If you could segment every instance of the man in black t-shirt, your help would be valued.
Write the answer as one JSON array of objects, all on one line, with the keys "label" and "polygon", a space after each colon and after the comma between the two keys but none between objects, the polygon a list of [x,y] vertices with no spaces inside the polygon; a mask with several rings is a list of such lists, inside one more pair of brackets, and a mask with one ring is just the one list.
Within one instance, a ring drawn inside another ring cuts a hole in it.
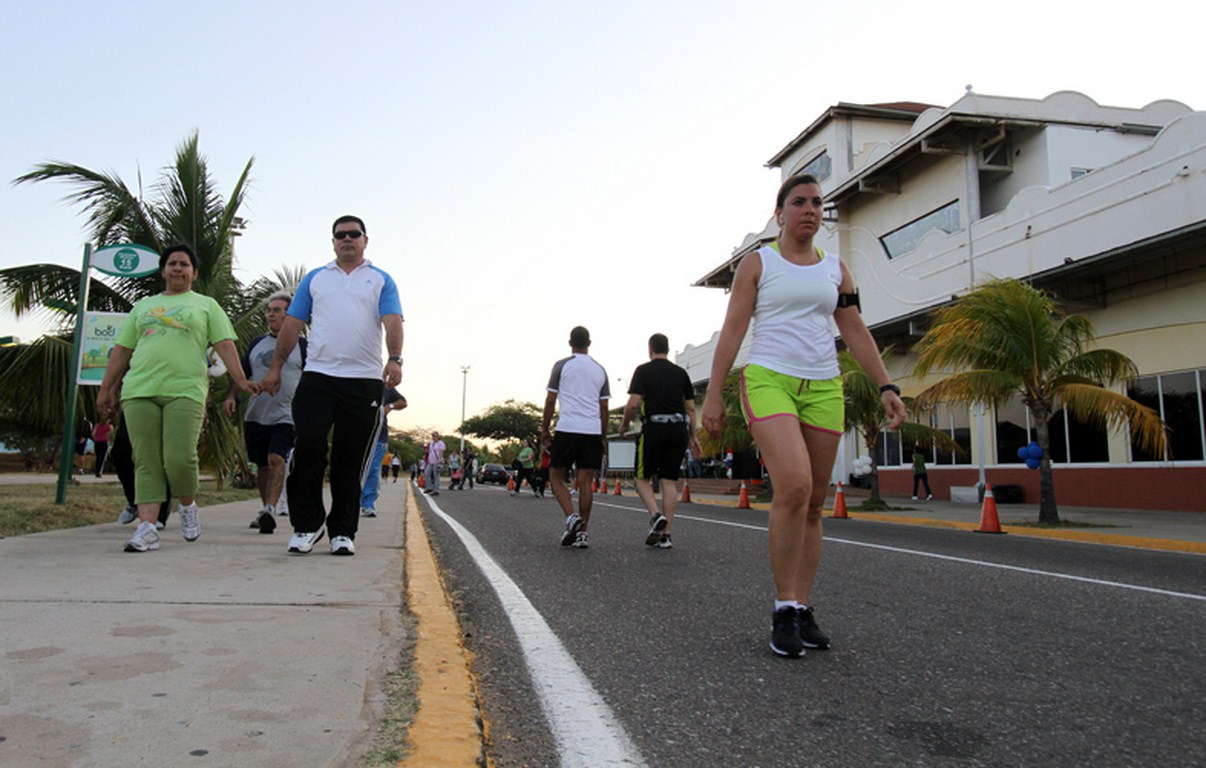
[{"label": "man in black t-shirt", "polygon": [[[642,425],[635,454],[636,487],[638,494],[651,516],[650,527],[645,541],[647,545],[663,549],[672,548],[671,529],[677,502],[677,482],[682,461],[689,445],[697,456],[700,449],[694,430],[695,416],[694,389],[686,371],[668,360],[669,344],[666,336],[659,333],[650,337],[648,344],[650,362],[637,367],[633,373],[628,391],[630,396],[624,411],[620,434],[623,439],[634,416],[640,415]],[[662,511],[658,510],[651,479],[657,476],[662,499]]]}]

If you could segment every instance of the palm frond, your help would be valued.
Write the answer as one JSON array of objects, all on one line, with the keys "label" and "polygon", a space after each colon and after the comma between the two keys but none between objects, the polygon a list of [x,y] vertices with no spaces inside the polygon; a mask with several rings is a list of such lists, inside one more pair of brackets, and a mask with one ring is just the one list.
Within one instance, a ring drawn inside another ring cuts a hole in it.
[{"label": "palm frond", "polygon": [[1077,419],[1103,429],[1127,427],[1136,443],[1146,451],[1157,456],[1163,455],[1168,447],[1166,426],[1156,411],[1135,401],[1123,394],[1092,384],[1070,384],[1061,388],[1057,396],[1057,402],[1065,407]]},{"label": "palm frond", "polygon": [[67,201],[80,204],[86,214],[88,227],[96,244],[100,246],[121,242],[141,244],[160,250],[163,245],[155,239],[156,229],[149,211],[116,174],[96,172],[73,164],[51,162],[39,165],[14,180],[14,184],[53,180],[66,182],[77,190],[64,197]]}]

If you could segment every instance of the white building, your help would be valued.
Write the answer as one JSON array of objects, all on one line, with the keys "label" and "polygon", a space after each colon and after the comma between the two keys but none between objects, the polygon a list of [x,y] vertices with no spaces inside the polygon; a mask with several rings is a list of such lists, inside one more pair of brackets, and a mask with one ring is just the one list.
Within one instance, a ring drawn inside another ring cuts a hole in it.
[{"label": "white building", "polygon": [[[913,380],[911,348],[923,333],[932,311],[990,278],[1013,277],[1028,279],[1093,321],[1098,344],[1127,354],[1140,369],[1131,395],[1160,410],[1173,432],[1170,456],[1142,456],[1125,433],[1107,433],[1058,413],[1051,426],[1056,488],[1060,504],[1206,510],[1206,434],[1203,402],[1206,382],[1206,115],[1175,101],[1160,100],[1138,109],[1101,106],[1080,93],[1058,92],[1040,101],[969,94],[947,108],[905,103],[878,105],[840,104],[828,110],[768,161],[784,177],[809,171],[820,178],[827,202],[827,225],[816,242],[841,254],[856,275],[865,319],[881,345],[894,344],[892,372],[907,394],[917,394],[928,382]],[[936,422],[966,448],[968,456],[937,453],[931,457],[930,479],[940,497],[952,486],[975,485],[983,468],[990,483],[1022,485],[1026,501],[1037,501],[1037,473],[1025,468],[1015,450],[1034,437],[1025,409],[1019,401],[980,418],[961,407],[940,412]],[[909,459],[895,435],[885,435],[878,452],[881,486],[888,493],[903,493],[912,486]],[[732,256],[696,282],[697,286],[728,288],[740,258],[777,234],[770,219],[760,233],[750,234]],[[677,358],[699,385],[707,381],[716,336],[705,344],[687,347]],[[846,440],[849,449],[839,462],[839,477],[858,441]]]}]

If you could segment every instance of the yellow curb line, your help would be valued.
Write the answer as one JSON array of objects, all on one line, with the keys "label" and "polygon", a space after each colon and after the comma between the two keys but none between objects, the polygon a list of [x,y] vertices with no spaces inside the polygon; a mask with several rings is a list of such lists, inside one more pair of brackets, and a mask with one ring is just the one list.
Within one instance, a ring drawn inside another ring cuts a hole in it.
[{"label": "yellow curb line", "polygon": [[470,670],[470,655],[461,642],[461,632],[438,570],[427,533],[420,515],[413,488],[407,487],[405,563],[408,605],[417,620],[414,668],[418,679],[417,712],[408,734],[409,754],[397,765],[401,767],[442,768],[446,766],[478,766],[483,764],[484,736],[479,726],[476,690]]},{"label": "yellow curb line", "polygon": [[[1022,536],[1056,539],[1169,551],[1206,554],[1206,543],[1101,533],[1089,531],[1058,529],[1047,529],[1001,524],[1002,531]],[[979,528],[979,523],[953,521],[862,512],[847,512],[851,519],[973,531]],[[733,507],[733,503],[704,499],[694,503]],[[769,504],[760,502],[752,504],[754,509],[769,510]],[[832,510],[825,510],[827,519],[832,516]]]}]

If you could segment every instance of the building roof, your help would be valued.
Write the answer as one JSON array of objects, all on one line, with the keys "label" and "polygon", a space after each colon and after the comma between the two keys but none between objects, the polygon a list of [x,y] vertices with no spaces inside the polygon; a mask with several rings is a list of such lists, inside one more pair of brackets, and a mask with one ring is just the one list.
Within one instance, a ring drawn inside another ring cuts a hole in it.
[{"label": "building roof", "polygon": [[866,105],[842,102],[829,108],[812,123],[773,156],[765,165],[771,168],[780,167],[784,159],[792,153],[812,135],[829,122],[840,116],[851,116],[906,121],[911,122],[928,109],[941,109],[943,107],[915,102],[902,101],[887,103]]}]

